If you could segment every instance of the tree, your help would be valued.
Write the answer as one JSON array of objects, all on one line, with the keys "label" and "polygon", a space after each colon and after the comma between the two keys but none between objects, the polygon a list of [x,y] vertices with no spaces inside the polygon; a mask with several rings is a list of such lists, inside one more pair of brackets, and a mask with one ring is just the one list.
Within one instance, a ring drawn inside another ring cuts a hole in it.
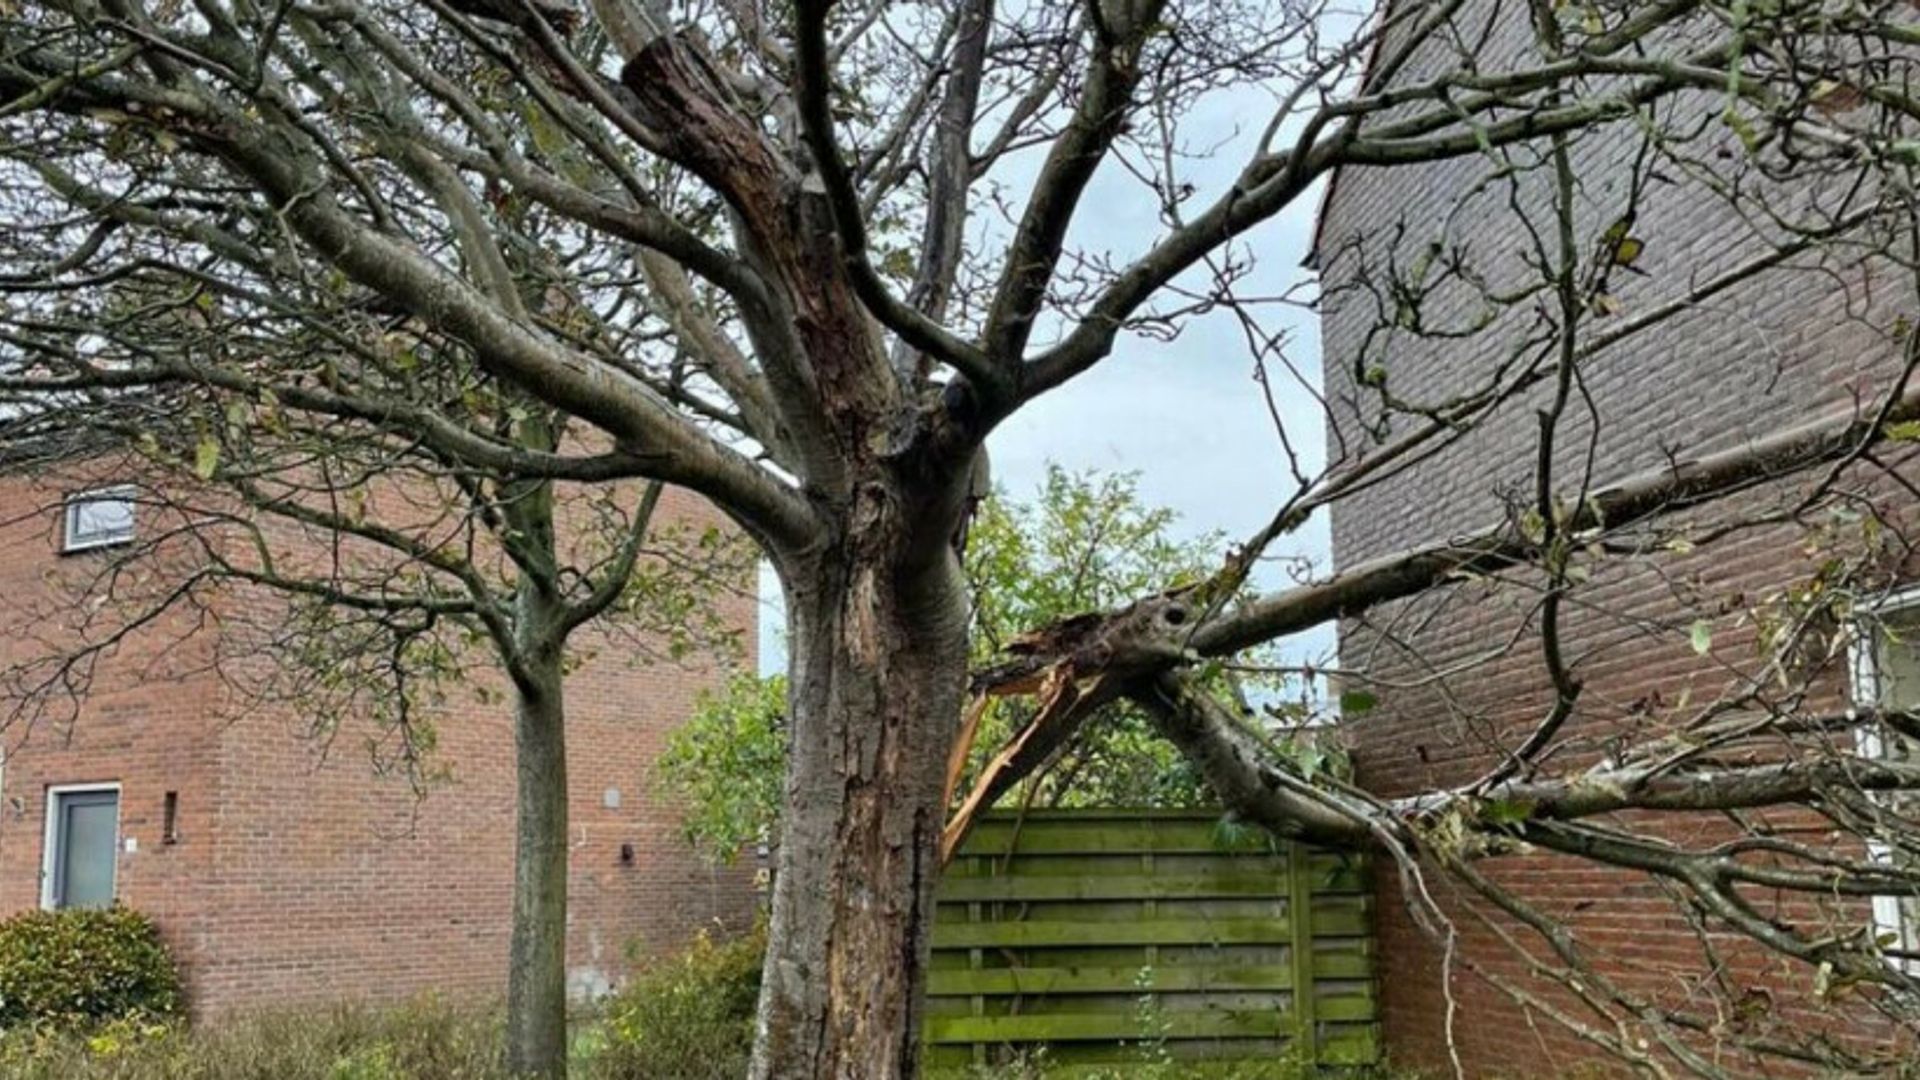
[{"label": "tree", "polygon": [[[1135,474],[1074,473],[1052,464],[1030,501],[1020,502],[998,489],[983,501],[974,517],[964,562],[972,604],[971,653],[976,664],[989,664],[1024,630],[1118,604],[1158,587],[1203,580],[1222,537],[1175,538],[1176,514],[1142,501]],[[687,725],[674,732],[658,765],[658,782],[686,812],[686,838],[711,857],[728,861],[747,845],[778,834],[787,735],[785,678],[745,676],[704,699]],[[1124,700],[1109,704],[1053,759],[1021,778],[1023,806],[1208,806],[1215,801],[1200,778],[1154,730],[1147,715]],[[1019,699],[995,699],[979,716],[948,795],[949,807],[977,783],[993,752],[1032,718],[1031,704]],[[1258,678],[1232,689],[1237,701],[1258,698],[1269,716],[1289,719],[1305,713],[1301,702],[1284,697],[1284,685]]]},{"label": "tree", "polygon": [[[1130,697],[1239,809],[1284,833],[1432,855],[1408,821],[1492,795],[1531,806],[1525,837],[1619,866],[1650,865],[1645,845],[1562,835],[1551,822],[1619,808],[1732,810],[1779,801],[1846,801],[1849,834],[1873,844],[1905,834],[1861,792],[1915,787],[1911,767],[1823,744],[1814,759],[1629,775],[1630,784],[1540,780],[1535,767],[1580,704],[1571,682],[1487,782],[1399,807],[1273,763],[1189,673],[1283,634],[1477,577],[1532,567],[1556,610],[1576,585],[1568,554],[1761,480],[1816,475],[1804,498],[1827,506],[1916,405],[1903,377],[1874,379],[1860,407],[1721,453],[1677,449],[1671,468],[1614,482],[1555,470],[1582,364],[1761,273],[1792,273],[1844,249],[1898,264],[1911,221],[1904,8],[1679,2],[1612,8],[1413,0],[1357,20],[1325,5],[1118,0],[1004,10],[982,0],[929,9],[802,0],[786,5],[480,0],[302,5],[36,0],[0,15],[10,262],[6,391],[110,400],[130,390],[176,385],[401,434],[449,460],[557,482],[645,477],[701,493],[742,524],[773,563],[788,597],[791,749],[754,1076],[889,1078],[913,1073],[948,761],[969,687],[966,590],[957,555],[988,435],[1006,418],[1106,361],[1125,334],[1169,338],[1211,313],[1245,328],[1250,360],[1285,394],[1285,352],[1264,319],[1274,298],[1245,289],[1258,227],[1311,194],[1333,170],[1485,163],[1535,244],[1519,283],[1476,280],[1443,248],[1382,271],[1383,326],[1495,343],[1493,373],[1480,391],[1428,402],[1360,368],[1384,422],[1319,471],[1289,453],[1300,489],[1203,582],[1056,625],[974,680],[983,691],[1040,695],[994,784],[1009,785],[1056,750],[1094,706]],[[1537,388],[1548,389],[1531,512],[1294,588],[1237,600],[1268,546],[1311,514],[1440,449]],[[281,349],[181,350],[141,333],[98,339],[122,283],[212,298],[215,311],[276,327],[321,326],[365,349],[393,319],[434,337],[499,388],[581,422],[580,439],[528,445],[386,392],[378,353],[316,371]],[[1574,143],[1625,131],[1668,170],[1632,192],[1638,206],[1682,190],[1752,212],[1740,262],[1690,266],[1635,312],[1595,283],[1632,259],[1633,224],[1594,237],[1581,231]],[[1727,897],[1744,870],[1691,853],[1655,867],[1772,949],[1880,986],[1913,981],[1866,950],[1786,937]],[[1257,127],[1215,149],[1222,181],[1194,173],[1190,118],[1238,92],[1265,111]],[[1090,192],[1114,182],[1158,225],[1125,249],[1083,233]],[[1912,886],[1909,870],[1848,858],[1781,887],[1884,896]],[[1493,312],[1456,325],[1426,326],[1421,299],[1443,288],[1483,292]],[[1459,830],[1508,836],[1512,825],[1461,812]],[[1730,132],[1730,145],[1696,153],[1704,129]]]},{"label": "tree", "polygon": [[[569,841],[565,677],[595,650],[616,649],[631,663],[725,657],[737,634],[705,598],[744,587],[747,565],[722,530],[654,520],[663,492],[660,483],[607,484],[588,489],[450,461],[399,432],[349,423],[313,423],[265,398],[229,398],[188,387],[114,398],[110,406],[55,397],[24,399],[0,424],[9,468],[99,475],[127,494],[145,521],[134,542],[65,573],[54,610],[17,609],[5,632],[23,638],[33,625],[62,627],[1,674],[10,708],[2,725],[21,737],[39,720],[70,720],[99,663],[138,635],[164,634],[225,680],[239,709],[286,703],[330,746],[350,721],[367,721],[374,766],[402,770],[423,794],[446,766],[434,752],[446,694],[457,685],[509,703],[514,718],[516,797],[513,901],[507,972],[507,1059],[517,1075],[564,1076],[567,1056],[566,918]],[[433,397],[468,425],[539,445],[555,442],[562,423],[537,405],[496,398],[458,360],[435,363],[432,341],[396,329],[387,333],[393,400]],[[185,313],[181,349],[232,348],[254,331],[197,296],[177,297],[128,288],[115,299],[128,308],[97,326],[102,339],[151,344],[161,336],[147,320]],[[310,338],[303,352],[316,367],[348,359]],[[424,361],[434,377],[411,375]]]}]

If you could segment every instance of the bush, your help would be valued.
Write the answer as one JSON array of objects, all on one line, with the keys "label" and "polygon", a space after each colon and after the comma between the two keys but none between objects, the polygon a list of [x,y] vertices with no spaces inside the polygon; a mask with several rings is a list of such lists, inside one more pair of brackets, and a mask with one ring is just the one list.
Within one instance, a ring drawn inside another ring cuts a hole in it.
[{"label": "bush", "polygon": [[90,1028],[115,1020],[155,1022],[178,1014],[181,990],[173,960],[151,920],[137,912],[117,906],[100,910],[31,911],[0,921],[0,1030],[34,1027],[61,1030]]},{"label": "bush", "polygon": [[764,678],[749,674],[733,677],[719,693],[702,691],[689,720],[671,733],[654,766],[653,780],[663,796],[681,809],[683,835],[689,843],[714,862],[731,863],[745,847],[772,836],[778,824],[786,761],[786,681],[783,675]]},{"label": "bush", "polygon": [[735,1080],[746,1073],[766,939],[764,928],[718,944],[703,933],[689,950],[644,966],[631,983],[608,1002],[603,1029],[605,1044],[595,1058],[594,1074],[607,1080]]}]

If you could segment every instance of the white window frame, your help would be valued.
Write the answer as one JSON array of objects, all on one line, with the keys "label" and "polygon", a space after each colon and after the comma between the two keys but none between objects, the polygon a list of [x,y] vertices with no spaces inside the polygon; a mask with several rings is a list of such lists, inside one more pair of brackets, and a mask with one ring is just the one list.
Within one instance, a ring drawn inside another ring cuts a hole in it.
[{"label": "white window frame", "polygon": [[[1913,586],[1890,593],[1855,611],[1849,645],[1852,698],[1856,709],[1872,711],[1881,708],[1881,671],[1876,656],[1880,627],[1888,617],[1909,614],[1920,615],[1920,586]],[[1895,947],[1905,952],[1920,951],[1920,922],[1902,910],[1903,897],[1878,894],[1871,898],[1875,938],[1892,937]],[[1878,759],[1885,754],[1885,745],[1876,723],[1860,723],[1855,728],[1856,750],[1863,758]],[[1910,974],[1920,975],[1920,959],[1905,957],[1887,957],[1889,963]],[[1868,855],[1875,862],[1886,862],[1892,855],[1888,845],[1869,840]]]},{"label": "white window frame", "polygon": [[[63,503],[61,553],[73,553],[126,544],[134,541],[137,535],[136,502],[136,488],[128,483],[74,492],[67,495]],[[128,507],[130,522],[125,534],[116,533],[93,539],[76,540],[76,524],[81,507],[88,502],[124,501]]]},{"label": "white window frame", "polygon": [[50,785],[46,792],[40,898],[40,905],[43,910],[54,910],[55,859],[60,848],[58,841],[59,815],[57,811],[62,797],[71,795],[110,792],[115,795],[114,841],[112,847],[113,896],[118,897],[118,859],[122,841],[120,829],[124,799],[121,785],[118,781]]}]

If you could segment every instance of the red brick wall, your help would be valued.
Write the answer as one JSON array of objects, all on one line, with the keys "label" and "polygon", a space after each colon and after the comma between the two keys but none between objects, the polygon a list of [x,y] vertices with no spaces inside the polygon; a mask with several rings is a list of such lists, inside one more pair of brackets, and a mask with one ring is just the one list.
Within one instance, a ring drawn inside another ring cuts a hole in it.
[{"label": "red brick wall", "polygon": [[[207,914],[208,882],[214,877],[214,849],[207,843],[161,844],[165,791],[182,792],[177,827],[186,836],[206,836],[213,825],[223,779],[217,763],[220,732],[204,720],[213,680],[199,671],[207,653],[191,635],[193,615],[185,610],[76,672],[70,685],[87,693],[34,695],[22,691],[64,677],[46,665],[30,667],[0,688],[0,746],[6,754],[0,774],[0,912],[39,906],[48,785],[115,781],[121,784],[121,835],[138,841],[138,851],[119,855],[116,884],[121,894],[159,919],[174,947],[190,957],[203,951],[212,939]],[[89,584],[107,565],[102,552],[59,556],[62,535],[58,507],[62,493],[119,479],[106,470],[96,476],[84,469],[44,483],[18,478],[0,482],[0,640],[0,671],[36,660],[76,654],[84,613],[70,601],[70,590]]]},{"label": "red brick wall", "polygon": [[[218,674],[201,670],[213,631],[180,635],[195,619],[137,635],[102,664],[100,681],[69,723],[15,724],[3,733],[9,751],[0,798],[0,912],[37,905],[47,785],[102,779],[122,784],[121,831],[139,850],[119,855],[117,891],[124,902],[154,914],[181,958],[195,1009],[214,1012],[293,1001],[345,997],[394,998],[421,991],[487,995],[502,991],[511,889],[513,783],[510,705],[456,686],[432,718],[439,741],[433,761],[446,771],[418,793],[399,775],[376,775],[368,748],[370,726],[349,716],[325,744],[310,737],[312,719],[285,703],[249,704]],[[675,946],[703,926],[746,923],[754,903],[746,866],[715,871],[679,840],[677,815],[652,790],[647,771],[668,731],[687,716],[696,694],[724,674],[707,662],[631,664],[624,643],[582,633],[575,652],[593,655],[567,682],[572,861],[569,980],[579,991],[599,991],[629,970],[629,945],[648,951]],[[63,482],[0,481],[0,592],[10,619],[0,620],[0,668],[57,644],[27,630],[71,606],[57,578],[104,563],[105,555],[56,556],[60,531],[51,511]],[[722,616],[745,634],[744,664],[752,665],[753,596],[722,595]],[[670,520],[702,525],[718,521],[710,508],[670,495],[661,512]],[[162,801],[167,790],[179,793],[178,844],[161,844]]]},{"label": "red brick wall", "polygon": [[[1723,447],[1871,396],[1896,370],[1889,331],[1912,289],[1897,270],[1832,258],[1820,270],[1766,273],[1662,327],[1593,356],[1581,368],[1598,420],[1577,402],[1559,442],[1561,488],[1577,485],[1596,424],[1592,478],[1600,482],[1657,466],[1670,455]],[[1329,456],[1362,451],[1380,414],[1377,396],[1362,383],[1381,373],[1400,398],[1434,403],[1477,387],[1536,322],[1532,304],[1518,304],[1477,337],[1441,341],[1387,329],[1395,312],[1363,283],[1383,284],[1389,252],[1404,271],[1435,238],[1498,288],[1519,281],[1528,237],[1512,217],[1512,197],[1551,238],[1541,172],[1519,174],[1517,196],[1478,155],[1428,167],[1343,170],[1324,208],[1320,254],[1328,294],[1322,317],[1325,381],[1334,416]],[[1369,790],[1389,797],[1471,780],[1544,715],[1551,699],[1536,632],[1520,632],[1538,600],[1528,589],[1465,585],[1342,626],[1341,665],[1384,678],[1379,708],[1348,724],[1360,779]],[[1682,700],[1703,701],[1756,666],[1751,627],[1734,613],[1816,567],[1799,528],[1748,531],[1688,556],[1603,560],[1567,617],[1567,649],[1586,688],[1570,728],[1575,760],[1593,760],[1616,734],[1644,729]],[[1606,1028],[1537,973],[1499,934],[1517,934],[1537,960],[1554,963],[1544,943],[1429,879],[1461,936],[1452,952],[1415,926],[1392,873],[1382,873],[1379,938],[1387,1046],[1398,1061],[1444,1071],[1456,1053],[1469,1076],[1541,1075],[1594,1059],[1598,1049],[1548,1017],[1551,1009]],[[1493,523],[1529,498],[1541,393],[1522,398],[1418,467],[1336,505],[1331,516],[1335,561],[1342,566]],[[1529,856],[1486,861],[1489,874],[1568,927],[1610,975],[1652,1000],[1710,1008],[1701,951],[1682,909],[1652,879],[1564,859]],[[1603,331],[1756,254],[1751,224],[1668,168],[1675,184],[1653,184],[1632,228],[1647,244],[1636,275],[1616,274],[1613,290],[1624,310]],[[1757,958],[1731,935],[1713,933],[1736,994],[1750,987],[1778,1004],[1763,1016],[1726,1022],[1859,1032],[1853,1014],[1802,1010],[1812,972]],[[1572,159],[1581,183],[1577,235],[1595,239],[1626,209],[1626,166],[1637,146],[1625,127],[1576,139]],[[1482,310],[1470,288],[1440,286],[1422,310],[1433,328],[1469,326]],[[1712,127],[1690,151],[1726,170],[1739,167],[1733,137]],[[1846,699],[1844,664],[1828,666],[1807,709],[1840,706]],[[1687,640],[1692,620],[1718,609],[1711,657],[1698,657]],[[1488,66],[1526,35],[1525,19],[1515,12],[1495,31]],[[1472,974],[1476,965],[1540,997],[1525,1007]],[[1774,812],[1760,816],[1801,839],[1821,840],[1806,817]],[[1884,488],[1879,504],[1896,522],[1914,518],[1911,496]],[[1716,823],[1699,819],[1667,827],[1675,840],[1713,837]],[[1754,492],[1709,514],[1776,505],[1779,491]],[[1761,907],[1805,919],[1807,910],[1762,897]],[[1409,80],[1441,61],[1431,56],[1410,66]],[[1402,416],[1388,424],[1390,438],[1416,423]]]}]

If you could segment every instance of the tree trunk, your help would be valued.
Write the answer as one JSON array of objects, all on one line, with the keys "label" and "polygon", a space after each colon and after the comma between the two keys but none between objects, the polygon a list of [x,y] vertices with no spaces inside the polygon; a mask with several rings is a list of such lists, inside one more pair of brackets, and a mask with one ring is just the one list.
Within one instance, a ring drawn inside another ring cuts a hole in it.
[{"label": "tree trunk", "polygon": [[790,757],[770,935],[751,1076],[757,1080],[887,1080],[915,1075],[920,1057],[919,1007],[929,949],[945,758],[959,715],[964,688],[966,597],[957,562],[945,545],[919,559],[875,553],[884,543],[855,541],[781,570],[787,587],[790,640]]},{"label": "tree trunk", "polygon": [[523,661],[523,677],[518,680],[515,719],[517,795],[515,870],[508,978],[507,1063],[514,1076],[565,1077],[567,1048],[565,968],[566,940],[568,795],[560,650],[541,650]]}]

